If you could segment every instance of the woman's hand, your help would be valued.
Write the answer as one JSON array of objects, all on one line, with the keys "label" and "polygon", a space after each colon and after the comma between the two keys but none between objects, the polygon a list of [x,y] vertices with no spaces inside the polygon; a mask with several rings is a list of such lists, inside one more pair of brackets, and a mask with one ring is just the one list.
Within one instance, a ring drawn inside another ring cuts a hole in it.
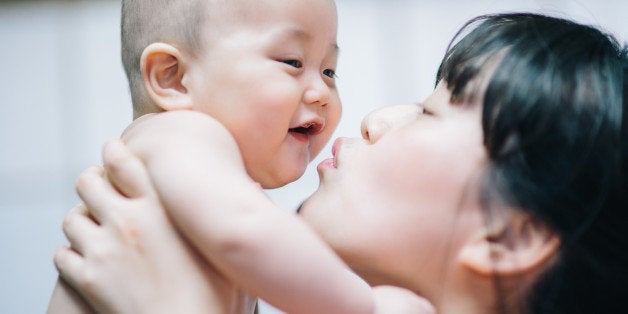
[{"label": "woman's hand", "polygon": [[219,291],[228,291],[227,283],[218,275],[192,250],[171,225],[141,161],[131,154],[119,140],[113,140],[106,145],[103,154],[105,169],[93,167],[83,172],[77,182],[77,190],[84,203],[72,209],[63,223],[63,228],[72,248],[62,247],[56,252],[54,260],[62,278],[74,288],[99,312],[136,313],[183,313],[206,312],[217,304],[214,299]]}]

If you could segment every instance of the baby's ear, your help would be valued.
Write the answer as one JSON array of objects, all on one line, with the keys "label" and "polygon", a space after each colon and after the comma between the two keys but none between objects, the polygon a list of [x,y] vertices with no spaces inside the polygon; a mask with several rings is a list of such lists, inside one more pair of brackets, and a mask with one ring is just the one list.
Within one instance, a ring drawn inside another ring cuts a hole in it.
[{"label": "baby's ear", "polygon": [[163,43],[153,43],[145,48],[141,57],[141,70],[144,86],[149,96],[157,106],[166,111],[192,108],[192,102],[188,90],[184,84],[185,68],[181,53],[178,49],[171,45]]},{"label": "baby's ear", "polygon": [[464,267],[481,276],[517,277],[534,273],[557,252],[560,245],[560,239],[558,235],[544,224],[527,213],[520,210],[508,209],[507,217],[494,217],[493,221],[487,222],[487,227],[477,231],[475,235],[465,244],[458,257],[460,262]]}]

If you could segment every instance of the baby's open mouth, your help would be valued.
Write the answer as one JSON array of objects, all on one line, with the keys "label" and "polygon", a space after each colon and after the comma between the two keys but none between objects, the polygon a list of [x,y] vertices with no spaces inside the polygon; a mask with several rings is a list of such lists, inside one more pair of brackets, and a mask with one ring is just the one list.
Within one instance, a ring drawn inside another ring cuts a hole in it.
[{"label": "baby's open mouth", "polygon": [[322,129],[322,124],[314,122],[309,122],[305,124],[298,127],[292,128],[289,129],[289,132],[292,132],[307,135],[311,135],[319,133]]}]

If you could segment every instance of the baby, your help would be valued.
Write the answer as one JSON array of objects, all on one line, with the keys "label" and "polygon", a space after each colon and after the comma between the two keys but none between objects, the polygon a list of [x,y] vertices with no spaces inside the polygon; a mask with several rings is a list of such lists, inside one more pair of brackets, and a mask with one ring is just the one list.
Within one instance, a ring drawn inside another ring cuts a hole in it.
[{"label": "baby", "polygon": [[[233,284],[220,286],[214,301],[216,312],[236,308],[250,311],[253,298],[241,298],[239,306],[229,307],[234,301],[227,291],[237,286],[289,313],[369,313],[375,310],[375,297],[367,284],[351,273],[338,257],[295,215],[280,209],[261,193],[256,193],[260,185],[264,188],[280,187],[299,178],[312,158],[318,154],[330,137],[340,118],[341,106],[334,80],[338,51],[336,40],[337,20],[334,0],[253,0],[175,1],[123,0],[122,29],[122,56],[132,92],[135,120],[125,131],[122,138],[131,150],[144,161],[167,212],[177,228],[198,251],[209,267],[213,268]],[[48,311],[55,312],[55,295]],[[233,193],[214,193],[229,187]]]},{"label": "baby", "polygon": [[[340,118],[341,106],[334,80],[338,51],[336,40],[336,10],[333,0],[299,0],[175,1],[123,0],[122,21],[122,57],[129,81],[136,119],[122,135],[129,147],[147,163],[168,213],[178,227],[210,262],[229,279],[250,292],[291,311],[302,312],[291,304],[298,300],[288,296],[299,291],[293,288],[307,284],[301,291],[309,294],[315,291],[310,277],[302,281],[303,271],[289,271],[290,264],[299,267],[315,260],[313,273],[327,273],[332,277],[346,277],[348,284],[329,287],[329,281],[321,282],[325,296],[333,295],[339,302],[333,307],[342,312],[342,303],[354,303],[360,299],[342,297],[341,291],[369,291],[364,283],[355,280],[330,250],[292,214],[277,210],[269,199],[254,200],[260,215],[220,209],[220,199],[203,192],[212,188],[209,178],[226,178],[219,184],[229,186],[230,167],[211,164],[227,154],[233,159],[242,160],[252,183],[267,188],[280,187],[299,178],[312,158],[318,154],[330,137]],[[250,234],[260,246],[253,251],[233,245]],[[282,276],[268,276],[268,271],[259,271],[260,277],[245,273],[252,265],[260,269],[268,267],[281,270]],[[326,312],[323,307],[316,311],[315,302],[307,306],[314,312]],[[339,293],[329,295],[330,289],[337,289]],[[247,187],[233,186],[234,192]],[[230,146],[232,136],[238,147]],[[267,286],[277,287],[271,294]],[[252,254],[262,254],[251,259]]]}]

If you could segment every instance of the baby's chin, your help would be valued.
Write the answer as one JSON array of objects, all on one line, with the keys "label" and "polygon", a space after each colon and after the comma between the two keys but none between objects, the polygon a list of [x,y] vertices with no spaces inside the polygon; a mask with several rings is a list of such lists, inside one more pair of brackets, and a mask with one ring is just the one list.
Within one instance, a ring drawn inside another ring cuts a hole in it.
[{"label": "baby's chin", "polygon": [[276,173],[263,173],[255,175],[250,172],[252,179],[257,182],[265,189],[274,189],[282,187],[297,180],[302,177],[307,167],[302,167],[298,169],[291,169],[291,171],[288,171],[285,169],[280,172]]}]

